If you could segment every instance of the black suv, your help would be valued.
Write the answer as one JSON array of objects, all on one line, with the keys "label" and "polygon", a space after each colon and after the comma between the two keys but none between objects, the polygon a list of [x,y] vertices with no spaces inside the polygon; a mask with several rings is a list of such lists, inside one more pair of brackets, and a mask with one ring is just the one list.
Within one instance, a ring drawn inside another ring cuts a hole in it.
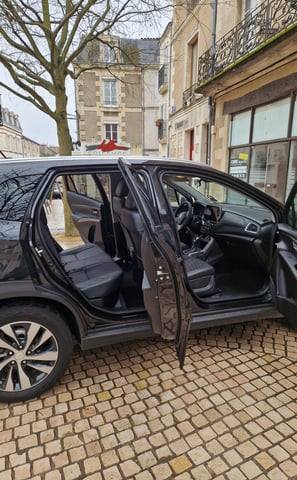
[{"label": "black suv", "polygon": [[[92,157],[66,157],[1,160],[0,195],[0,401],[7,402],[25,400],[36,396],[55,384],[63,373],[71,357],[74,342],[86,349],[123,341],[157,335],[175,342],[181,368],[184,361],[187,339],[190,328],[199,328],[257,319],[282,313],[296,326],[297,294],[297,184],[293,188],[285,206],[242,180],[203,165],[172,160],[139,158],[109,158],[97,155]],[[74,229],[76,244],[68,247]],[[61,185],[58,198],[54,193],[57,184]]]}]

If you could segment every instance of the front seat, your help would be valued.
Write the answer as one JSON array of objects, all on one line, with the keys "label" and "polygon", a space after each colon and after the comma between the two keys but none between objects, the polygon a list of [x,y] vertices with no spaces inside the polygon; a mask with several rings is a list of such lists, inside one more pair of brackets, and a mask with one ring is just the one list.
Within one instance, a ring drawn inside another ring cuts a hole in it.
[{"label": "front seat", "polygon": [[127,185],[123,178],[118,182],[118,183],[115,189],[115,193],[112,200],[113,209],[114,223],[115,236],[117,245],[117,249],[119,257],[124,261],[129,259],[129,254],[127,246],[126,237],[124,231],[123,233],[122,214],[123,210],[129,190]]},{"label": "front seat", "polygon": [[121,217],[121,221],[123,226],[127,244],[128,249],[132,257],[138,265],[142,264],[141,257],[141,241],[144,230],[143,224],[141,219],[133,197],[131,193],[129,193],[126,199],[124,208],[122,210]]},{"label": "front seat", "polygon": [[[215,268],[202,259],[183,254],[184,265],[191,288],[196,296],[207,296],[213,294],[215,291]],[[141,254],[141,245],[144,228],[138,211],[132,195],[129,193],[126,200],[125,207],[122,212],[122,221],[130,243],[130,247],[136,259],[138,265],[142,265]]]}]

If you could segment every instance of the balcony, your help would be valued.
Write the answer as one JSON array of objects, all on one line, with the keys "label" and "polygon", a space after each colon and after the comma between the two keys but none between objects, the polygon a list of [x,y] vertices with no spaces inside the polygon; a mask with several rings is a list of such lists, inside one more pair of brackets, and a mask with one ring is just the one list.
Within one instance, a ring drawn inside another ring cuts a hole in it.
[{"label": "balcony", "polygon": [[297,0],[271,0],[263,3],[258,7],[247,14],[243,21],[241,22],[218,41],[215,45],[214,51],[210,47],[199,59],[197,88],[198,87],[250,53],[273,38],[278,36],[283,32],[287,31],[297,26]]},{"label": "balcony", "polygon": [[159,71],[158,78],[158,83],[159,93],[161,93],[161,94],[166,92],[168,88],[168,65],[163,65]]},{"label": "balcony", "polygon": [[195,92],[199,85],[197,84],[199,83],[196,83],[183,92],[183,105],[184,107],[188,107],[191,105],[197,100],[202,97],[202,95],[198,93],[195,93]]}]

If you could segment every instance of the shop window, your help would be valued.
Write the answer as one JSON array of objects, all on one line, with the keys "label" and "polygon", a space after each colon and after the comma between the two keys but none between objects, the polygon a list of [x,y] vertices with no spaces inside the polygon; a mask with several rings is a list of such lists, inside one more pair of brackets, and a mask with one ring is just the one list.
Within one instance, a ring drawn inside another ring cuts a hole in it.
[{"label": "shop window", "polygon": [[256,108],[254,116],[253,142],[257,142],[270,140],[287,137],[290,106],[290,98],[286,98],[276,102]]},{"label": "shop window", "polygon": [[231,124],[231,135],[230,142],[231,146],[236,145],[247,144],[249,141],[250,126],[251,114],[251,110],[244,112],[240,113],[233,116]]},{"label": "shop window", "polygon": [[242,148],[235,148],[231,150],[230,155],[230,166],[229,173],[233,176],[242,180],[248,181],[248,171],[249,161],[250,147],[244,147]]},{"label": "shop window", "polygon": [[287,198],[293,186],[297,179],[297,142],[296,140],[291,142],[290,155],[288,172],[287,181],[286,198]]},{"label": "shop window", "polygon": [[293,118],[292,125],[292,136],[297,136],[297,97],[295,97],[294,108]]},{"label": "shop window", "polygon": [[254,146],[252,149],[251,164],[250,169],[249,182],[253,185],[272,196],[280,201],[284,201],[284,193],[286,189],[287,168],[288,160],[288,154],[289,142],[277,142],[277,143]]},{"label": "shop window", "polygon": [[[296,98],[287,97],[272,103],[238,113],[233,115],[231,120],[230,139],[229,173],[246,181],[277,199],[283,202],[296,179],[297,155],[297,143],[292,137],[297,136],[297,103]],[[292,119],[291,128],[290,119]]]}]

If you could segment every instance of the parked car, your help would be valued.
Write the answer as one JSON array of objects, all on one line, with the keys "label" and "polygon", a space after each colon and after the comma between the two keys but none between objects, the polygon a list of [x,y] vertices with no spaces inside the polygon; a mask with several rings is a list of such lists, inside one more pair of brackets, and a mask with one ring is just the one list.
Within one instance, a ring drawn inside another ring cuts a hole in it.
[{"label": "parked car", "polygon": [[[174,341],[181,368],[184,361],[189,330],[253,320],[282,313],[296,328],[297,296],[297,183],[293,188],[286,205],[281,204],[258,189],[232,176],[201,164],[171,160],[142,158],[83,157],[1,160],[0,188],[0,402],[23,401],[39,395],[54,385],[62,375],[71,359],[73,344],[78,343],[83,350],[122,341],[157,336]],[[73,222],[82,239],[80,246],[63,249],[49,223],[48,199],[57,178],[63,180],[63,198],[68,204]]]}]

